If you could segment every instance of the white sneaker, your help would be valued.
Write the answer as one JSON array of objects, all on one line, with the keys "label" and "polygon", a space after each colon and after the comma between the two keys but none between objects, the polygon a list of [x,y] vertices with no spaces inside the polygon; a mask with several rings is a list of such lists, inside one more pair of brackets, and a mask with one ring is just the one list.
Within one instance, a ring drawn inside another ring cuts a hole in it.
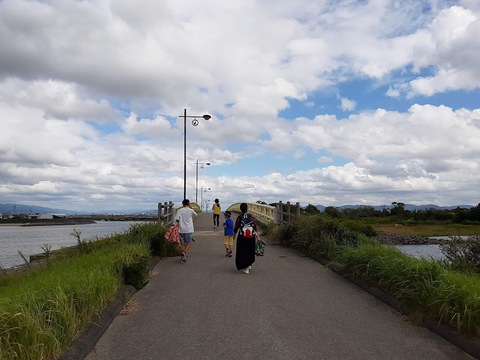
[{"label": "white sneaker", "polygon": [[248,274],[249,274],[250,270],[247,268],[243,270],[243,273]]},{"label": "white sneaker", "polygon": [[251,270],[252,268],[252,266],[248,266],[248,268],[246,269]]}]

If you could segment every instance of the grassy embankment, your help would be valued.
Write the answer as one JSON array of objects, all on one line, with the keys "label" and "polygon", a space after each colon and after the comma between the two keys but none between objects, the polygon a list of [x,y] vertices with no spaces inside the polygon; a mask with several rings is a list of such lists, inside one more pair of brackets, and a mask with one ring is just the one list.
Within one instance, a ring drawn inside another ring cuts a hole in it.
[{"label": "grassy embankment", "polygon": [[309,254],[325,258],[337,267],[373,284],[394,296],[416,312],[416,318],[429,319],[438,319],[464,333],[480,337],[480,275],[473,270],[475,266],[467,267],[468,271],[461,271],[446,262],[413,258],[392,247],[381,245],[374,235],[375,229],[405,235],[435,236],[444,235],[471,235],[480,234],[479,226],[437,224],[409,226],[399,226],[383,224],[373,224],[370,220],[354,221],[336,221],[324,215],[302,216],[294,223],[288,225],[272,226],[267,229],[271,238],[278,239],[281,244],[298,249]]},{"label": "grassy embankment", "polygon": [[424,237],[437,236],[469,236],[480,235],[480,225],[474,225],[452,224],[447,223],[421,224],[378,224],[371,220],[365,220],[378,232],[382,232],[391,234],[408,235],[415,235]]},{"label": "grassy embankment", "polygon": [[0,272],[0,359],[57,359],[89,323],[94,320],[102,309],[113,300],[123,284],[132,285],[139,289],[146,283],[152,255],[165,256],[178,251],[176,247],[166,242],[164,238],[166,230],[163,226],[153,223],[135,224],[125,233],[91,241],[81,240],[79,231],[71,233],[78,238],[79,243],[76,249],[64,249],[49,257],[42,265],[20,273]]}]

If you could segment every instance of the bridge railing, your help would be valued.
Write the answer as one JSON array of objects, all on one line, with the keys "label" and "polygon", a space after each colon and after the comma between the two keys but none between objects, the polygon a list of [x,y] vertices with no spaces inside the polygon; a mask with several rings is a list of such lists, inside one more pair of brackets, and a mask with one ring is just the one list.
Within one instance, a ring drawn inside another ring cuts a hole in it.
[{"label": "bridge railing", "polygon": [[292,221],[296,218],[300,216],[300,205],[297,201],[294,205],[289,202],[285,203],[280,202],[276,205],[277,211],[277,220],[276,224],[287,223],[293,222]]},{"label": "bridge railing", "polygon": [[[264,225],[267,225],[271,223],[277,224],[290,223],[297,217],[300,215],[300,205],[297,201],[294,205],[289,202],[285,203],[280,201],[274,206],[258,203],[247,203],[248,207],[248,212],[252,214],[258,222]],[[174,223],[176,210],[181,206],[176,206],[171,202],[158,203],[158,221],[163,225],[171,225]],[[235,203],[231,205],[226,210],[237,213],[241,213],[240,208],[240,203]],[[192,204],[192,206],[197,212],[201,211],[197,204]]]},{"label": "bridge railing", "polygon": [[[275,222],[275,207],[273,206],[255,203],[247,203],[248,207],[248,212],[252,214],[259,223],[266,225],[270,223]],[[241,213],[240,208],[240,203],[236,203],[229,206],[227,210],[233,212],[237,213]]]},{"label": "bridge railing", "polygon": [[[169,226],[174,224],[175,220],[176,211],[183,206],[179,205],[176,205],[170,201],[171,202],[158,203],[158,221],[160,224]],[[192,209],[196,211],[197,213],[202,211],[201,210],[197,203],[191,203]]]},{"label": "bridge railing", "polygon": [[173,203],[170,201],[171,202],[158,203],[158,222],[162,224],[163,225],[171,225],[174,223],[175,217],[175,212],[176,210]]},{"label": "bridge railing", "polygon": [[[252,214],[261,224],[267,225],[271,223],[277,224],[288,223],[294,220],[298,216],[300,215],[300,206],[298,202],[294,205],[290,204],[290,202],[284,203],[280,202],[274,206],[264,204],[256,203],[247,203],[248,207],[248,212]],[[228,210],[232,212],[241,213],[240,208],[240,203],[236,203],[229,206]]]}]

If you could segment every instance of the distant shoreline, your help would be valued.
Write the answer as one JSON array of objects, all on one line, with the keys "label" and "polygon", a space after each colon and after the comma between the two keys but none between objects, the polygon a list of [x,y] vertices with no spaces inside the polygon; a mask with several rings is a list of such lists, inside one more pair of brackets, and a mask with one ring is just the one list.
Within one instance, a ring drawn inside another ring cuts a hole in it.
[{"label": "distant shoreline", "polygon": [[26,221],[18,221],[0,220],[0,226],[43,226],[66,225],[72,225],[93,224],[97,222],[95,220],[83,219],[66,219],[62,220],[56,219],[52,220],[46,219],[44,220]]}]

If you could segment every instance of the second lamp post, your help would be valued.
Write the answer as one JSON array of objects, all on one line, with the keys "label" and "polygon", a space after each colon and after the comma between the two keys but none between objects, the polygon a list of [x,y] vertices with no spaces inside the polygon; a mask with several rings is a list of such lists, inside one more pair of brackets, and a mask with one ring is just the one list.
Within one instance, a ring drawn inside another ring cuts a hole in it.
[{"label": "second lamp post", "polygon": [[192,125],[196,127],[199,123],[197,119],[198,118],[203,118],[204,120],[208,120],[212,117],[211,116],[207,114],[194,116],[194,115],[187,116],[187,111],[188,110],[184,109],[184,116],[183,114],[184,122],[184,184],[183,195],[183,199],[186,199],[186,171],[187,167],[186,162],[186,122],[187,117],[190,118],[194,118],[194,120],[192,120]]},{"label": "second lamp post", "polygon": [[197,158],[196,165],[196,178],[195,195],[196,193],[195,203],[198,204],[198,170],[199,164],[203,169],[204,165],[208,166],[212,164],[209,162],[199,162]]}]

